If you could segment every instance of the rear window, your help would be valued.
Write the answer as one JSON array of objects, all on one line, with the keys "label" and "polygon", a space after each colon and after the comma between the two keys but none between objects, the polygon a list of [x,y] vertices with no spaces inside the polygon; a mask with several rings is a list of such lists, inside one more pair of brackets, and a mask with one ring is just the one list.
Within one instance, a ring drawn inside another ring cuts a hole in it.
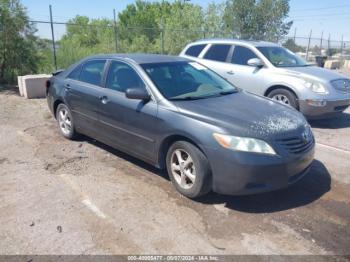
[{"label": "rear window", "polygon": [[186,50],[185,54],[189,56],[198,57],[199,55],[202,51],[206,45],[204,44],[200,44],[202,45],[195,45],[191,46]]},{"label": "rear window", "polygon": [[81,69],[81,65],[78,65],[76,68],[71,71],[67,77],[67,78],[75,80],[79,80]]},{"label": "rear window", "polygon": [[207,52],[204,57],[206,59],[222,62],[225,62],[227,58],[231,45],[221,44],[215,44],[217,45],[212,45]]}]

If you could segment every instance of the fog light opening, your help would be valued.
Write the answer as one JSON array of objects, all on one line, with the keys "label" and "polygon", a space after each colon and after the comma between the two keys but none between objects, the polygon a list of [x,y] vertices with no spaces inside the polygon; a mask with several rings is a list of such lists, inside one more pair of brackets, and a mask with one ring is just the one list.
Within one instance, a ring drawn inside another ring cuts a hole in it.
[{"label": "fog light opening", "polygon": [[318,100],[306,99],[306,101],[309,105],[317,107],[323,107],[327,105],[327,101],[323,100]]}]

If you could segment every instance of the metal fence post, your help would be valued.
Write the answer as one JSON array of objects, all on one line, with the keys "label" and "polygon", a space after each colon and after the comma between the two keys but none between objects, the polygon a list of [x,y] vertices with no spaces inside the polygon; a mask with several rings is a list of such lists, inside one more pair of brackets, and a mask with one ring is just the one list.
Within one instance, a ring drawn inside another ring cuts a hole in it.
[{"label": "metal fence post", "polygon": [[50,5],[49,4],[50,18],[51,29],[52,39],[53,54],[55,70],[57,70],[57,62],[56,49],[54,33],[53,19],[52,12],[52,6]]},{"label": "metal fence post", "polygon": [[312,30],[310,30],[309,41],[308,39],[308,44],[306,52],[306,62],[308,60],[308,56],[310,45],[311,38],[312,34]]},{"label": "metal fence post", "polygon": [[343,39],[343,35],[342,34],[341,43],[341,47],[340,51],[341,55],[341,59],[343,59],[343,47],[344,43]]},{"label": "metal fence post", "polygon": [[323,30],[321,34],[320,45],[320,55],[322,55],[322,51],[323,39]]},{"label": "metal fence post", "polygon": [[328,50],[327,48],[328,52],[327,50],[327,56],[331,56],[330,57],[332,56],[330,48],[330,42],[331,36],[329,33],[328,42]]},{"label": "metal fence post", "polygon": [[164,54],[164,35],[165,31],[164,26],[164,21],[162,17],[161,22],[161,54]]},{"label": "metal fence post", "polygon": [[117,10],[113,9],[114,25],[115,41],[115,51],[118,52],[118,31],[117,26],[116,15],[116,11]]}]

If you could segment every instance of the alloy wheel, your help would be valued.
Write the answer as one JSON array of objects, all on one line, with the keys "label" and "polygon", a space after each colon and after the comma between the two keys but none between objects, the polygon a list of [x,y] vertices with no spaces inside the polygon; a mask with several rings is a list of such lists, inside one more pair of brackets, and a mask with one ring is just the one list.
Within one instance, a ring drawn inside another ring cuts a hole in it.
[{"label": "alloy wheel", "polygon": [[58,117],[59,126],[61,130],[65,135],[69,135],[72,129],[72,124],[71,119],[68,112],[65,108],[61,108],[59,112]]},{"label": "alloy wheel", "polygon": [[272,99],[281,103],[288,105],[290,105],[290,101],[289,101],[288,97],[282,94],[277,94],[273,96]]},{"label": "alloy wheel", "polygon": [[172,153],[171,160],[171,170],[172,174],[179,186],[183,188],[184,189],[191,189],[194,184],[196,177],[196,171],[195,166],[193,160],[189,154],[185,151],[181,149],[177,149]]}]

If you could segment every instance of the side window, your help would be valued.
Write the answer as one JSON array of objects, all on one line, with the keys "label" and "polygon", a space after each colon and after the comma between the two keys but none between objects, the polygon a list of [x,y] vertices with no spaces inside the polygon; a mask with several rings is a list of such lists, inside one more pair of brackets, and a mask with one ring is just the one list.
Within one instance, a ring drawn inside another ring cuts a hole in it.
[{"label": "side window", "polygon": [[106,60],[93,60],[85,63],[80,74],[80,81],[82,81],[91,84],[101,86],[102,82],[102,78],[105,64]]},{"label": "side window", "polygon": [[107,77],[106,88],[114,90],[121,92],[125,92],[127,88],[145,88],[144,82],[142,80],[132,67],[126,64],[121,62],[112,61],[110,65],[108,75]]},{"label": "side window", "polygon": [[191,46],[186,50],[185,54],[189,56],[196,57],[200,56],[199,55],[202,51],[206,45],[207,44],[203,44],[199,45],[195,45]]},{"label": "side window", "polygon": [[225,62],[227,58],[231,45],[221,44],[215,44],[217,45],[212,45],[207,52],[204,57],[206,59],[222,62]]},{"label": "side window", "polygon": [[257,58],[257,57],[253,51],[248,48],[240,46],[235,46],[234,48],[233,55],[231,61],[231,63],[241,65],[249,65],[247,64],[248,60],[249,60],[253,58]]},{"label": "side window", "polygon": [[79,78],[81,70],[81,65],[79,65],[73,69],[67,77],[67,78],[75,80],[79,80]]}]

